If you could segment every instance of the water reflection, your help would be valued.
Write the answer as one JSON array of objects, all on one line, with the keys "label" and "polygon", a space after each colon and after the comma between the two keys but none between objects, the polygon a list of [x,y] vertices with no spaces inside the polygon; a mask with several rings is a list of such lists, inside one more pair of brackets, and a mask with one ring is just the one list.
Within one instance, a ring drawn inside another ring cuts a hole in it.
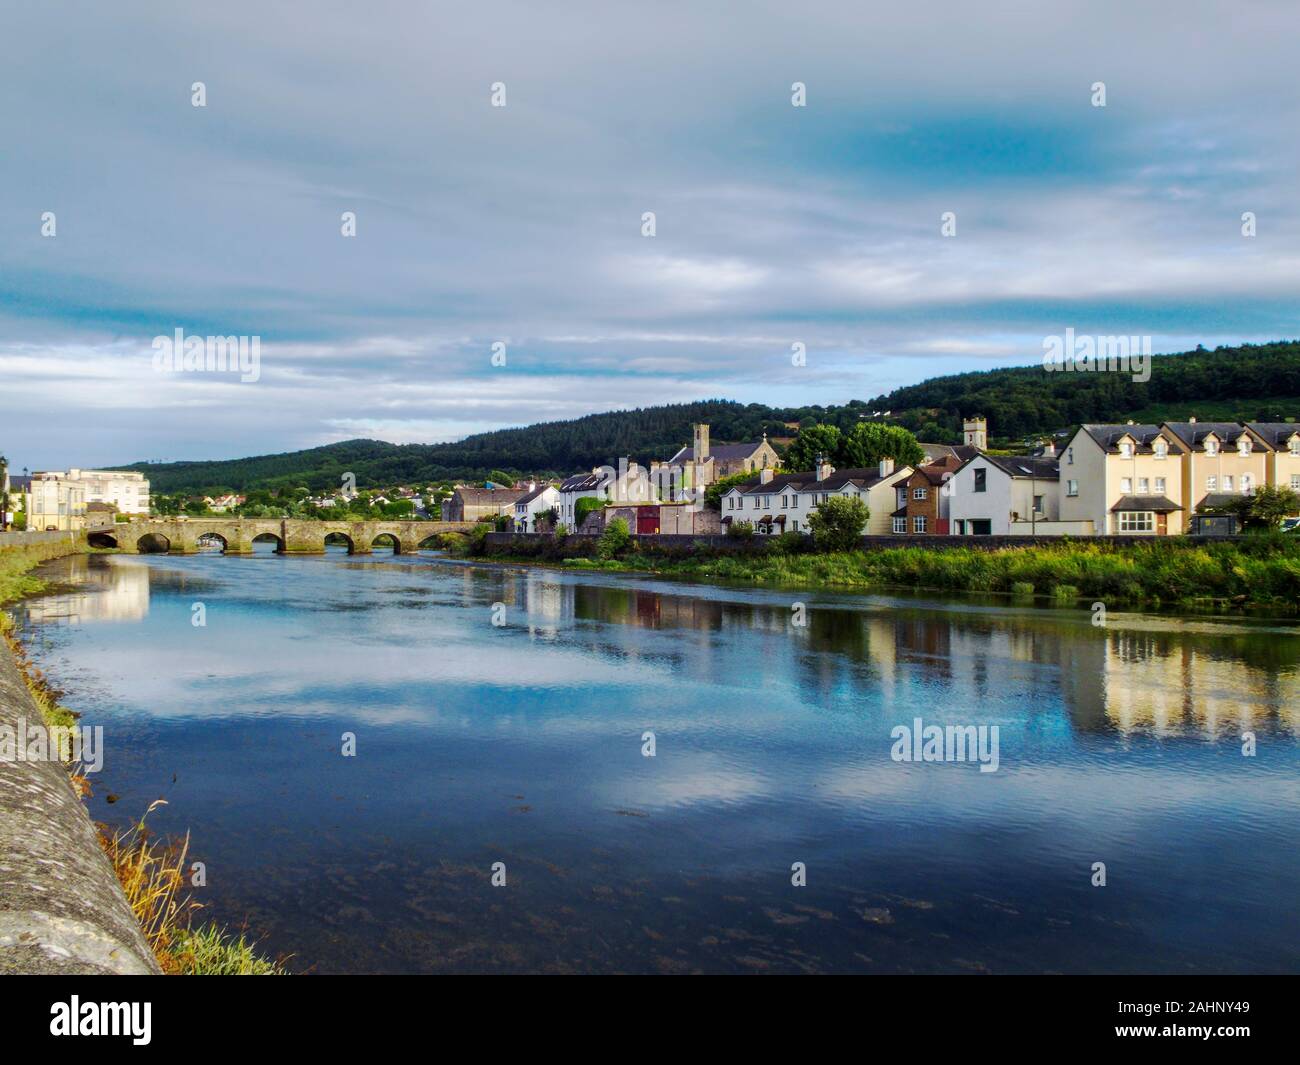
[{"label": "water reflection", "polygon": [[110,566],[102,556],[75,555],[64,560],[58,572],[58,582],[76,586],[61,594],[34,599],[24,605],[24,613],[32,622],[78,624],[109,621],[128,621],[141,619],[148,613],[150,598],[150,572],[145,566],[126,559]]}]

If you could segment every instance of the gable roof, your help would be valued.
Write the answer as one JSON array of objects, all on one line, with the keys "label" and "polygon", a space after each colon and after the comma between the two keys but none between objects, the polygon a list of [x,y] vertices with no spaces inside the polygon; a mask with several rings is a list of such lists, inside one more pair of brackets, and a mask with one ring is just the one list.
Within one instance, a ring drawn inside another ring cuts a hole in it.
[{"label": "gable roof", "polygon": [[1274,423],[1254,422],[1247,422],[1245,426],[1262,439],[1268,447],[1276,451],[1286,450],[1291,436],[1300,432],[1300,422],[1278,422]]},{"label": "gable roof", "polygon": [[1137,453],[1151,453],[1156,439],[1162,436],[1160,426],[1149,424],[1083,424],[1080,428],[1108,453],[1118,453],[1120,441],[1126,436],[1132,437],[1136,445],[1135,449]]},{"label": "gable roof", "polygon": [[920,446],[925,454],[928,462],[935,462],[954,457],[963,463],[981,452],[978,448],[968,445],[951,445],[920,442]]},{"label": "gable roof", "polygon": [[1195,451],[1204,451],[1204,439],[1212,432],[1222,443],[1233,444],[1246,431],[1240,424],[1233,422],[1166,422],[1163,427],[1168,429],[1180,441]]},{"label": "gable roof", "polygon": [[[983,454],[975,456],[985,460],[991,465],[1012,478],[1029,479],[1044,481],[1059,480],[1059,459],[1055,457],[996,456]],[[974,460],[972,459],[962,465],[962,470]]]},{"label": "gable roof", "polygon": [[558,488],[562,492],[571,492],[595,490],[603,486],[603,475],[594,472],[575,475],[565,479]]},{"label": "gable roof", "polygon": [[[767,441],[756,441],[753,442],[710,444],[708,457],[725,460],[733,460],[750,458]],[[694,461],[694,447],[682,447],[668,462],[672,464],[688,461]]]},{"label": "gable roof", "polygon": [[458,486],[454,491],[455,495],[459,496],[463,505],[503,505],[516,502],[520,496],[526,494],[527,489],[503,488],[497,488],[493,489],[463,486]]},{"label": "gable roof", "polygon": [[516,505],[526,504],[534,500],[543,495],[555,486],[548,483],[544,483],[531,490],[526,492],[515,501]]},{"label": "gable roof", "polygon": [[839,470],[822,480],[818,480],[815,471],[780,475],[764,485],[760,482],[751,485],[737,486],[743,495],[768,495],[783,491],[808,492],[836,492],[851,484],[860,489],[869,489],[882,482],[898,478],[909,478],[914,470],[909,466],[903,466],[881,477],[878,467]]},{"label": "gable roof", "polygon": [[[930,484],[940,485],[944,482],[945,476],[956,472],[963,464],[964,460],[956,454],[952,454],[935,461],[916,468],[912,476],[922,475]],[[975,449],[969,448],[974,453],[970,457],[980,453]]]}]

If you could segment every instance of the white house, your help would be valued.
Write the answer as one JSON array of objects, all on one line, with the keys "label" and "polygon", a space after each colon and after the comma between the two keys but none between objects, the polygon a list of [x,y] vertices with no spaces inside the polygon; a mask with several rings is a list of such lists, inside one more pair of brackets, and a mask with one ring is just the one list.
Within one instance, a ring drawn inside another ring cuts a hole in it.
[{"label": "white house", "polygon": [[601,469],[593,469],[590,473],[575,475],[564,480],[558,489],[558,499],[559,521],[573,531],[577,527],[576,506],[578,500],[583,498],[608,499],[611,480]]},{"label": "white house", "polygon": [[769,469],[762,469],[758,483],[734,486],[721,496],[723,527],[742,521],[752,523],[759,534],[777,534],[785,531],[808,532],[808,515],[833,495],[861,498],[871,512],[864,534],[881,535],[889,533],[892,512],[900,505],[901,493],[913,471],[911,465],[895,469],[892,460],[885,460],[876,469],[849,469],[837,471],[824,461],[816,471],[776,475]]},{"label": "white house", "polygon": [[526,532],[537,531],[537,518],[554,507],[558,508],[560,494],[555,485],[530,483],[529,490],[516,500],[513,509],[513,523],[515,532]]},{"label": "white house", "polygon": [[1056,457],[1009,457],[980,454],[966,461],[947,482],[950,530],[953,535],[1003,535],[1039,532],[1038,525],[1043,522],[1042,535],[1060,534],[1053,526],[1059,520],[1059,465]]}]

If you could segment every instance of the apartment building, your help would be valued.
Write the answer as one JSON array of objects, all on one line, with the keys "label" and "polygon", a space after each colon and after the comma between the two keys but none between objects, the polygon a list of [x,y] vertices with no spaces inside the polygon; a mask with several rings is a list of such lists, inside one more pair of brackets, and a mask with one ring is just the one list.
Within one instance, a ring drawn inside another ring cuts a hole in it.
[{"label": "apartment building", "polygon": [[84,484],[87,504],[96,503],[109,505],[121,514],[146,515],[150,513],[150,484],[142,473],[132,471],[98,470],[73,468],[68,471],[68,477]]},{"label": "apartment building", "polygon": [[1181,474],[1183,503],[1189,515],[1198,510],[1222,506],[1236,496],[1252,494],[1257,487],[1267,483],[1267,447],[1247,428],[1237,423],[1199,422],[1192,420],[1187,422],[1165,423],[1161,428],[1162,434],[1182,451]]},{"label": "apartment building", "polygon": [[84,529],[86,524],[87,503],[85,483],[63,471],[39,471],[32,474],[25,502],[28,529],[34,531],[50,530],[73,531]]},{"label": "apartment building", "polygon": [[1246,427],[1264,450],[1266,484],[1288,488],[1300,493],[1300,421],[1271,423],[1253,422],[1246,423]]}]

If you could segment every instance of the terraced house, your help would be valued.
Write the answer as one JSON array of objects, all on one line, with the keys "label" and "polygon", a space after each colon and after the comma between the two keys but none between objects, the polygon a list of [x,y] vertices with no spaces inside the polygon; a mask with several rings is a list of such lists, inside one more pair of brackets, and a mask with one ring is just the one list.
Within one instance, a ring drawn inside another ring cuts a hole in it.
[{"label": "terraced house", "polygon": [[1059,509],[1061,521],[1077,525],[1080,534],[1171,535],[1185,531],[1190,511],[1185,502],[1188,494],[1183,475],[1183,460],[1188,447],[1176,434],[1166,433],[1160,425],[1127,423],[1123,424],[1084,424],[1067,440],[1060,457]]},{"label": "terraced house", "polygon": [[809,514],[834,495],[861,498],[871,514],[863,534],[882,535],[890,533],[893,513],[903,503],[906,484],[914,471],[912,466],[895,467],[892,460],[885,459],[876,468],[835,470],[828,462],[819,462],[816,471],[777,475],[769,468],[761,469],[758,484],[734,486],[721,496],[723,528],[741,521],[751,523],[759,534],[778,534],[786,531],[807,532]]}]

